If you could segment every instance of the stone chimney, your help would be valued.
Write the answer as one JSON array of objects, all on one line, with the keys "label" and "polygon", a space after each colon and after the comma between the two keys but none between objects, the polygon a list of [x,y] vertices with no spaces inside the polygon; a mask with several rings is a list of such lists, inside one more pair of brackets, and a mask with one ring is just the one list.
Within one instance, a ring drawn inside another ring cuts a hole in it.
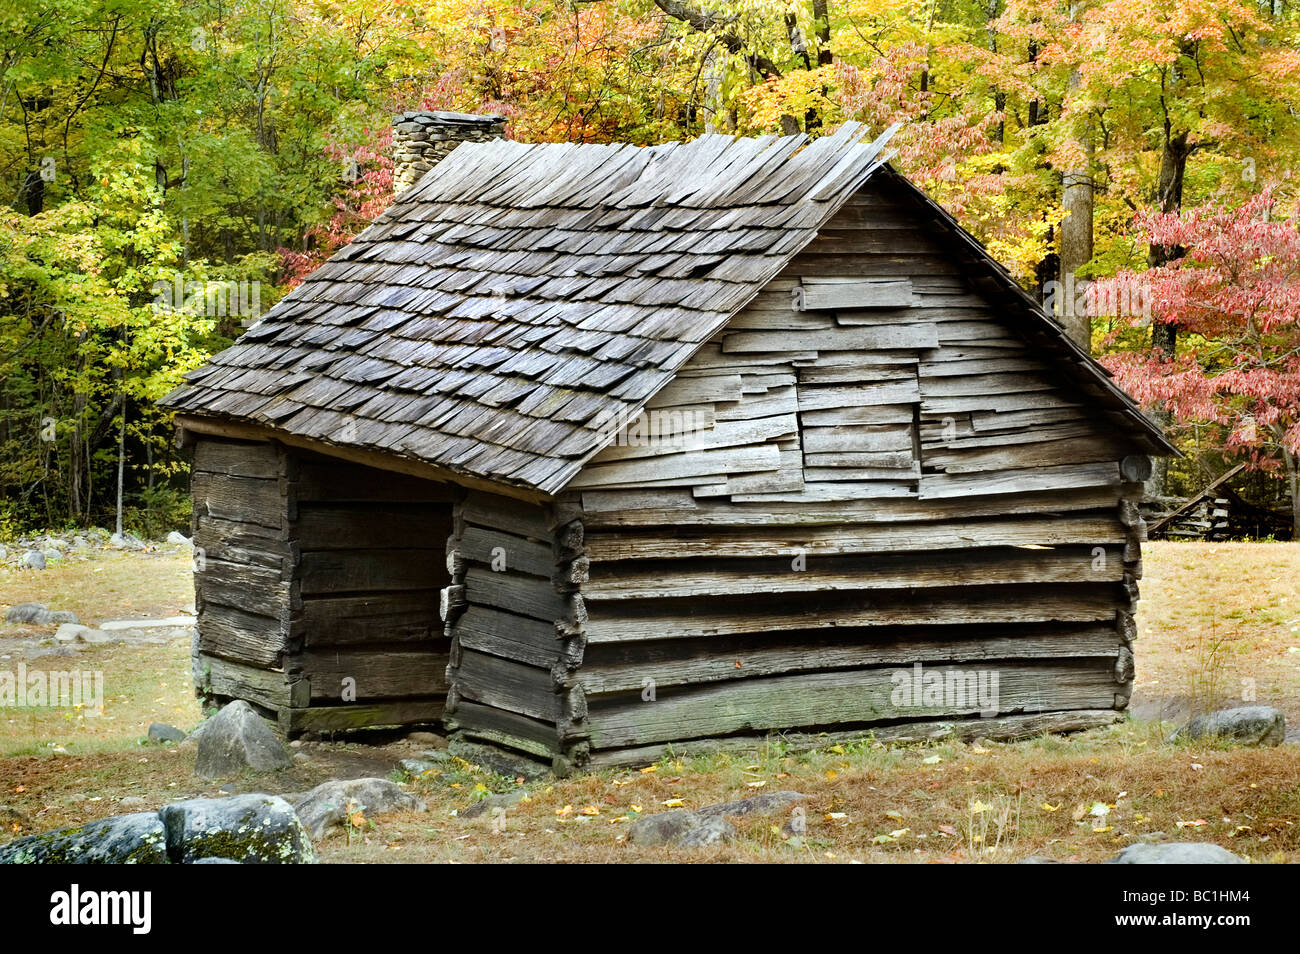
[{"label": "stone chimney", "polygon": [[413,185],[458,145],[462,142],[478,142],[504,138],[505,118],[493,115],[478,115],[439,111],[416,111],[400,113],[393,122],[394,195],[399,196]]}]

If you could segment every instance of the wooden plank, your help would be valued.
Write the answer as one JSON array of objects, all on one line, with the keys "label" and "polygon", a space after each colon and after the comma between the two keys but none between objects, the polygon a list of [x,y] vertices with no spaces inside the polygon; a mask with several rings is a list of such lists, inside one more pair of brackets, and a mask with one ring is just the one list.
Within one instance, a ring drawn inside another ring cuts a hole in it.
[{"label": "wooden plank", "polygon": [[[755,730],[811,728],[919,718],[968,716],[980,713],[978,695],[967,704],[898,706],[893,701],[895,667],[849,671],[790,675],[658,692],[655,702],[592,702],[587,722],[593,747],[603,749],[676,739],[699,738]],[[1110,665],[1026,664],[1000,663],[996,668],[998,714],[1103,708],[1114,703],[1115,687]],[[943,679],[964,680],[978,674],[957,666],[925,667]]]},{"label": "wooden plank", "polygon": [[549,622],[565,618],[570,613],[567,598],[557,592],[550,581],[508,573],[495,573],[477,566],[467,568],[465,579],[466,597],[470,604],[505,610]]},{"label": "wooden plank", "polygon": [[250,523],[277,530],[284,526],[287,511],[279,480],[232,476],[196,471],[192,473],[191,488],[195,512],[200,518],[208,516],[235,522]]},{"label": "wooden plank", "polygon": [[308,649],[359,644],[377,644],[427,642],[441,643],[444,639],[441,622],[438,617],[438,591],[425,589],[309,598],[303,600],[301,611],[290,621],[290,631],[294,639],[300,638]]},{"label": "wooden plank", "polygon": [[303,596],[352,593],[363,591],[427,590],[445,575],[445,560],[440,550],[355,549],[349,550],[302,552],[300,560],[301,590]]},{"label": "wooden plank", "polygon": [[1035,659],[1117,658],[1122,642],[1113,626],[1043,626],[982,630],[976,627],[903,628],[868,638],[856,633],[778,633],[767,639],[750,634],[715,638],[698,646],[694,640],[601,644],[590,648],[578,678],[589,701],[601,695],[642,690],[646,674],[652,672],[656,687],[724,682],[807,671],[858,668],[883,665],[902,666]]},{"label": "wooden plank", "polygon": [[557,722],[560,716],[560,699],[549,671],[502,658],[464,649],[455,674],[455,686],[461,698],[547,722]]},{"label": "wooden plank", "polygon": [[974,474],[923,474],[920,483],[919,497],[923,500],[991,494],[1021,493],[1041,490],[1096,486],[1116,482],[1118,478],[1118,461],[1111,461],[1104,463],[1074,464]]},{"label": "wooden plank", "polygon": [[487,566],[495,572],[523,573],[550,581],[556,571],[556,557],[551,545],[527,539],[505,532],[470,526],[455,544],[456,550],[464,559]]},{"label": "wooden plank", "polygon": [[471,605],[454,625],[454,634],[461,647],[517,661],[531,666],[550,669],[559,659],[561,646],[553,624],[487,607]]},{"label": "wooden plank", "polygon": [[891,279],[879,280],[848,278],[806,278],[801,283],[802,295],[794,299],[802,310],[825,310],[900,307],[907,307],[915,302],[912,285],[909,279]]},{"label": "wooden plank", "polygon": [[403,506],[384,505],[367,507],[312,505],[301,506],[293,529],[301,550],[343,550],[361,548],[435,549],[441,552],[452,527],[451,505],[429,505],[413,503]]},{"label": "wooden plank", "polygon": [[278,446],[268,442],[234,442],[215,439],[200,439],[195,443],[193,469],[219,475],[265,479],[277,479],[281,474],[282,463]]},{"label": "wooden plank", "polygon": [[348,650],[316,650],[303,653],[294,661],[301,669],[302,677],[311,684],[311,700],[332,700],[342,703],[344,691],[353,691],[357,701],[393,698],[422,697],[446,694],[446,670],[449,657],[447,651],[410,650],[388,647],[369,646],[365,648]]},{"label": "wooden plank", "polygon": [[726,570],[682,562],[676,574],[660,568],[641,570],[638,564],[597,564],[582,592],[589,606],[608,601],[777,593],[800,594],[827,591],[921,588],[1022,583],[1120,582],[1124,577],[1123,547],[1116,543],[1107,547],[1065,546],[1048,550],[988,549],[946,552],[940,561],[928,552],[888,553],[864,558],[820,557],[803,562],[797,571],[788,560],[735,560]]},{"label": "wooden plank", "polygon": [[318,732],[334,732],[368,727],[437,724],[442,720],[444,703],[441,697],[365,704],[360,703],[335,706],[284,709],[280,713],[280,724],[289,736],[309,731]]},{"label": "wooden plank", "polygon": [[799,600],[760,600],[751,594],[733,598],[666,602],[647,608],[635,604],[593,604],[584,631],[589,645],[718,635],[829,628],[994,623],[1007,624],[1057,622],[1097,623],[1112,620],[1123,602],[1116,585],[1073,584],[1046,589],[1040,586],[1006,586],[930,591],[924,604],[902,591],[883,590],[872,593],[823,593],[802,595]]},{"label": "wooden plank", "polygon": [[811,349],[848,350],[896,349],[903,348],[930,349],[939,347],[939,338],[934,323],[917,323],[879,327],[843,328],[823,331],[773,332],[739,332],[728,334],[722,340],[723,353],[770,352],[785,352]]},{"label": "wooden plank", "polygon": [[253,666],[215,657],[201,651],[196,658],[196,688],[209,694],[234,699],[243,699],[273,710],[289,707],[295,703],[306,705],[309,688],[306,683],[281,671]]},{"label": "wooden plank", "polygon": [[340,503],[349,502],[393,502],[452,503],[465,493],[456,486],[388,470],[380,470],[354,463],[301,454],[296,462],[295,494],[299,503],[310,502]]},{"label": "wooden plank", "polygon": [[264,667],[279,668],[288,644],[285,624],[279,619],[206,600],[197,616],[197,644],[200,650],[211,655]]},{"label": "wooden plank", "polygon": [[637,459],[587,466],[565,488],[575,490],[630,483],[644,484],[656,481],[675,480],[713,475],[780,469],[779,451],[773,444],[735,449],[701,450],[646,459]]}]

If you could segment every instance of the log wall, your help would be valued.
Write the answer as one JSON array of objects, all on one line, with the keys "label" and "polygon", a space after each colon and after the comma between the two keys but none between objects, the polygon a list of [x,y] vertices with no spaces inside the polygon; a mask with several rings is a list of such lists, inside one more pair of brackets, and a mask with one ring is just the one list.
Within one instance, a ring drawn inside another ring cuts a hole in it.
[{"label": "log wall", "polygon": [[[591,765],[621,764],[658,757],[670,743],[775,730],[842,729],[941,719],[999,718],[1058,712],[1073,725],[1111,721],[1131,693],[1133,622],[1144,525],[1137,513],[1144,450],[1093,407],[1091,394],[1067,381],[1044,336],[1016,328],[967,279],[967,269],[881,186],[869,185],[755,300],[704,347],[617,443],[592,459],[563,499],[580,513],[590,580],[582,584],[584,660],[576,678],[586,705],[585,729]],[[982,713],[972,704],[898,705],[895,676],[918,662],[947,680],[997,674],[998,711]]]},{"label": "log wall", "polygon": [[369,468],[268,443],[226,441],[204,438],[195,445],[193,486],[198,630],[195,651],[195,686],[214,701],[241,697],[275,714],[288,733],[439,721],[442,713],[448,646],[439,617],[439,593],[448,582],[444,553],[458,488]]}]

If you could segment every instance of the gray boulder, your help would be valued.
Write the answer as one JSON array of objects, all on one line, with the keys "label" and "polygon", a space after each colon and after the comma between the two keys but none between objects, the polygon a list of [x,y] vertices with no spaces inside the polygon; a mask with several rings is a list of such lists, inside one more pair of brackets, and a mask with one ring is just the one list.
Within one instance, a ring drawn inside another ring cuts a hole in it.
[{"label": "gray boulder", "polygon": [[730,840],[735,834],[735,828],[722,816],[708,816],[692,811],[677,809],[665,812],[659,812],[636,819],[629,829],[629,841],[640,846],[700,847]]},{"label": "gray boulder", "polygon": [[21,564],[23,568],[34,570],[44,570],[46,567],[46,558],[44,554],[37,550],[30,550],[25,552],[21,559]]},{"label": "gray boulder", "polygon": [[1230,739],[1247,746],[1274,746],[1282,744],[1286,731],[1285,715],[1280,711],[1270,706],[1255,705],[1231,708],[1202,715],[1193,719],[1175,733],[1174,738],[1196,739],[1208,736],[1217,736]]},{"label": "gray boulder", "polygon": [[68,611],[52,611],[42,603],[23,603],[10,607],[5,613],[5,622],[41,625],[64,624],[78,624],[79,621],[75,613]]},{"label": "gray boulder", "polygon": [[205,857],[225,858],[245,863],[277,864],[314,863],[315,857],[310,840],[297,814],[285,799],[267,794],[248,794],[216,799],[190,799],[164,807],[158,814],[165,828],[172,859],[180,863],[193,863]]},{"label": "gray boulder", "polygon": [[192,544],[190,538],[177,531],[171,531],[166,535],[165,542],[172,545],[182,545],[187,546]]},{"label": "gray boulder", "polygon": [[47,832],[16,840],[0,847],[0,864],[164,864],[169,862],[166,834],[163,823],[156,813],[134,813],[100,820],[81,826]]},{"label": "gray boulder", "polygon": [[158,744],[169,743],[178,743],[186,739],[186,733],[171,725],[155,722],[150,725],[148,731],[148,741]]},{"label": "gray boulder", "polygon": [[807,800],[807,796],[799,792],[785,790],[762,793],[742,800],[708,806],[695,810],[697,814],[706,817],[740,817],[759,812],[766,812],[782,809],[787,805]]},{"label": "gray boulder", "polygon": [[1247,864],[1246,860],[1215,844],[1183,842],[1179,843],[1151,844],[1140,843],[1129,846],[1107,864]]},{"label": "gray boulder", "polygon": [[636,819],[630,827],[628,836],[631,843],[645,846],[668,845],[678,847],[700,847],[730,841],[736,831],[727,819],[731,817],[741,817],[755,813],[779,810],[790,804],[806,800],[807,796],[793,791],[773,791],[759,794],[742,800],[708,806],[693,810],[680,809],[652,814]]},{"label": "gray boulder", "polygon": [[328,781],[307,792],[286,796],[313,839],[320,840],[331,827],[344,825],[351,812],[362,811],[366,816],[399,810],[424,811],[425,805],[421,800],[403,790],[393,782],[377,778]]},{"label": "gray boulder", "polygon": [[246,770],[259,771],[274,771],[290,767],[292,762],[287,752],[270,727],[246,701],[237,700],[228,704],[191,735],[197,742],[195,773],[203,777],[213,779],[234,775]]}]

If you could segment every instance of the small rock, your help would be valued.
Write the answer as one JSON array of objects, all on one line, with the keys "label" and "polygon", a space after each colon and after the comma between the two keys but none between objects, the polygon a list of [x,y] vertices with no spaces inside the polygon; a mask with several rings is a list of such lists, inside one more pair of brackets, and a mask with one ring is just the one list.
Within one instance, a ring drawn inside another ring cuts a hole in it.
[{"label": "small rock", "polygon": [[391,781],[377,778],[328,781],[307,792],[285,796],[295,809],[309,833],[319,841],[332,826],[343,824],[352,812],[360,811],[367,816],[397,810],[423,811],[425,807],[421,800],[403,790]]},{"label": "small rock", "polygon": [[185,739],[186,733],[175,727],[167,724],[155,722],[150,725],[148,731],[148,738],[150,742],[160,744],[169,742],[178,743]]},{"label": "small rock", "polygon": [[188,546],[192,543],[191,539],[178,531],[170,531],[165,538],[166,543],[173,545],[179,545]]},{"label": "small rock", "polygon": [[1029,856],[1016,863],[1021,864],[1062,864],[1059,860],[1043,856]]},{"label": "small rock", "polygon": [[119,804],[125,807],[139,807],[146,804],[146,799],[141,796],[126,796],[119,799]]},{"label": "small rock", "polygon": [[44,863],[49,864],[117,864],[168,863],[166,831],[157,813],[136,813],[107,818],[80,826],[47,832],[16,840],[0,847],[0,864]]},{"label": "small rock", "polygon": [[63,560],[63,555],[61,551],[57,549],[52,548],[42,551],[42,555],[47,563],[55,563]]},{"label": "small rock", "polygon": [[42,552],[35,550],[30,550],[25,553],[21,559],[21,566],[27,569],[38,570],[44,570],[46,567],[46,558]]},{"label": "small rock", "polygon": [[521,788],[514,791],[488,796],[473,803],[458,813],[458,817],[469,819],[476,818],[495,808],[506,808],[511,807],[524,800],[528,793]]},{"label": "small rock", "polygon": [[249,863],[313,863],[315,859],[311,843],[297,814],[285,799],[267,794],[251,794],[219,799],[198,798],[174,803],[163,808],[158,814],[165,828],[172,858],[182,863],[193,863],[204,857],[219,857]]},{"label": "small rock", "polygon": [[114,533],[110,536],[108,541],[110,546],[118,548],[133,549],[142,549],[144,545],[142,541],[131,533],[127,532],[122,534]]},{"label": "small rock", "polygon": [[232,783],[226,783],[219,787],[220,792],[227,795],[235,794],[237,791],[237,786]]},{"label": "small rock", "polygon": [[663,812],[659,812],[636,819],[630,827],[628,838],[631,843],[643,846],[654,846],[665,845],[681,847],[689,846],[698,847],[728,840],[734,835],[734,828],[722,816],[704,816],[696,812],[680,809]]},{"label": "small rock", "polygon": [[190,738],[197,738],[197,753],[194,773],[209,779],[231,776],[245,770],[272,771],[290,767],[293,762],[268,724],[244,700],[235,700],[224,707],[214,716],[203,724]]},{"label": "small rock", "polygon": [[23,623],[39,625],[64,624],[78,624],[79,621],[75,613],[68,611],[52,611],[42,603],[24,603],[10,607],[6,612],[5,621],[12,623]]},{"label": "small rock", "polygon": [[240,864],[243,863],[232,859],[223,857],[202,857],[188,863],[195,864]]},{"label": "small rock", "polygon": [[1198,716],[1174,734],[1174,738],[1198,739],[1207,736],[1221,736],[1247,746],[1279,746],[1285,737],[1286,725],[1284,714],[1273,707],[1258,705],[1231,708]]},{"label": "small rock", "polygon": [[1134,844],[1127,847],[1114,859],[1106,864],[1247,864],[1246,860],[1215,844],[1182,842],[1163,844]]}]

